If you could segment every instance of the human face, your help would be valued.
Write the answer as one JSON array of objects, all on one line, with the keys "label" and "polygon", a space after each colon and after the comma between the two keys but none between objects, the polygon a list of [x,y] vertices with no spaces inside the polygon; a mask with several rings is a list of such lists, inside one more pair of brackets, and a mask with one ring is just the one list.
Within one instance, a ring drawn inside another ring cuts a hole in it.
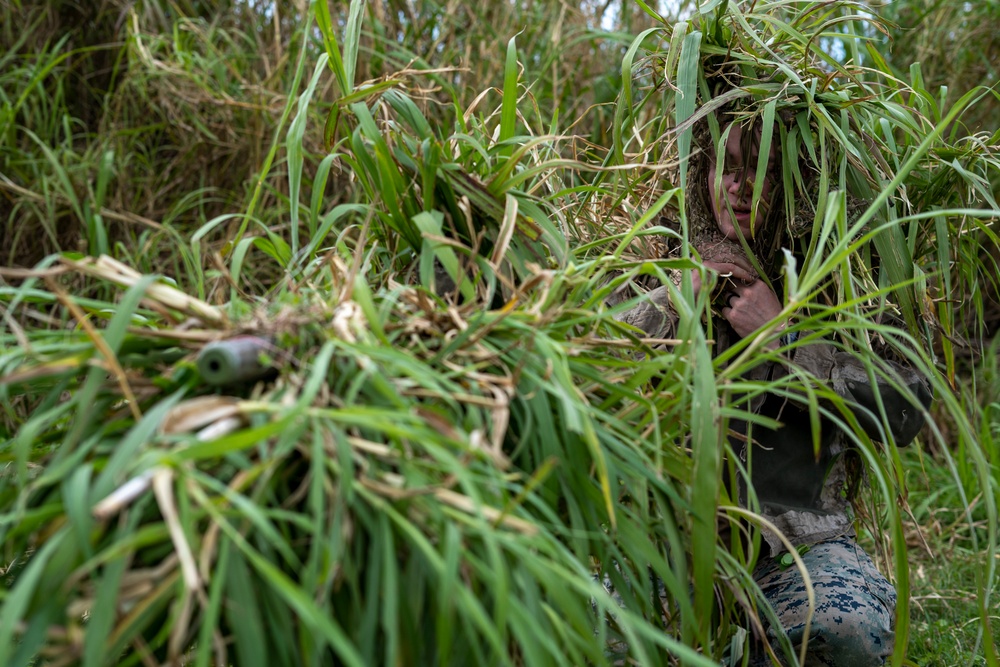
[{"label": "human face", "polygon": [[[747,240],[751,239],[754,232],[759,232],[761,223],[770,207],[774,186],[774,177],[771,172],[775,162],[775,146],[772,142],[768,159],[765,178],[754,221],[754,230],[751,229],[752,198],[761,131],[757,128],[751,142],[751,154],[747,162],[743,149],[743,129],[737,121],[731,126],[725,148],[725,164],[721,179],[721,192],[714,192],[717,170],[714,154],[710,156],[710,164],[707,177],[713,215],[720,230],[726,238],[736,241],[740,238],[737,228]],[[749,170],[743,167],[749,163]]]}]

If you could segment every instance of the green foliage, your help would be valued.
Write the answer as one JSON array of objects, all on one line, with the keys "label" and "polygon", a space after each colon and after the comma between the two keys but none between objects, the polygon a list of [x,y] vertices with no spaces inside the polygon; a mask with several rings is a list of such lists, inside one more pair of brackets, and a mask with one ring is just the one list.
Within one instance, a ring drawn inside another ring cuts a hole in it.
[{"label": "green foliage", "polygon": [[[950,490],[912,507],[919,523],[942,502],[987,566],[976,573],[977,605],[963,627],[976,644],[968,659],[998,665],[991,625],[998,550],[995,397],[981,403],[957,391],[960,337],[984,332],[984,289],[994,272],[981,243],[995,241],[995,138],[961,136],[959,118],[993,93],[974,89],[950,102],[925,90],[919,67],[899,78],[871,44],[880,23],[856,3],[704,3],[690,21],[664,20],[646,2],[620,7],[621,32],[602,32],[598,10],[569,10],[563,2],[424,4],[398,12],[381,3],[318,3],[299,14],[291,4],[233,4],[226,13],[194,1],[96,9],[74,30],[71,3],[25,11],[25,32],[7,30],[0,186],[13,197],[3,228],[4,263],[35,268],[0,271],[0,534],[7,587],[0,595],[0,664],[437,664],[612,664],[626,654],[639,664],[716,664],[745,648],[737,628],[769,613],[750,577],[759,543],[754,520],[730,501],[722,478],[737,457],[726,438],[730,419],[748,419],[747,398],[769,390],[845,424],[871,471],[874,529],[888,537],[900,601],[895,664],[927,654],[910,633],[908,534],[900,504],[914,462],[867,439],[843,401],[808,377],[751,382],[746,373],[773,355],[774,325],[712,358],[706,299],[695,300],[688,279],[673,294],[680,319],[677,341],[648,341],[617,322],[603,299],[627,280],[699,267],[686,244],[678,258],[657,253],[659,212],[683,207],[688,175],[665,156],[689,159],[693,123],[722,107],[765,120],[761,155],[780,145],[787,218],[807,220],[784,257],[785,311],[804,344],[822,338],[869,361],[872,375],[888,373],[875,348],[901,356],[928,375],[940,400],[927,438],[950,464]],[[275,376],[255,386],[205,387],[193,361],[202,344],[239,331],[272,339]],[[65,88],[96,53],[107,57],[104,81],[76,97]],[[752,538],[731,553],[717,531],[727,518]],[[973,306],[954,317],[948,299],[967,293]],[[854,59],[841,61],[824,50],[833,40]],[[775,646],[794,665],[796,648]]]},{"label": "green foliage", "polygon": [[[993,27],[1000,18],[1000,8],[994,3],[956,2],[942,2],[934,0],[913,0],[909,2],[889,3],[880,11],[892,27],[891,38],[887,35],[882,38],[884,53],[898,75],[905,74],[911,63],[920,63],[926,89],[933,92],[943,105],[947,101],[953,102],[968,90],[980,85],[994,87],[1000,79],[997,63],[1000,52],[1000,41]],[[1000,105],[987,103],[970,110],[962,119],[962,132],[976,133],[993,131],[1000,125]]]},{"label": "green foliage", "polygon": [[[988,664],[990,653],[976,621],[988,618],[995,623],[996,608],[995,593],[988,584],[996,578],[996,558],[984,560],[982,545],[990,539],[991,527],[987,499],[991,491],[984,492],[983,482],[996,487],[998,470],[994,464],[990,477],[984,480],[972,465],[976,457],[963,450],[952,451],[946,448],[929,456],[915,450],[903,458],[912,516],[906,531],[915,571],[912,592],[914,601],[913,634],[909,656],[916,664]],[[993,342],[983,357],[964,400],[981,414],[980,443],[990,461],[997,461],[1000,430],[996,412],[1000,407],[1000,378],[997,374],[997,341]]]}]

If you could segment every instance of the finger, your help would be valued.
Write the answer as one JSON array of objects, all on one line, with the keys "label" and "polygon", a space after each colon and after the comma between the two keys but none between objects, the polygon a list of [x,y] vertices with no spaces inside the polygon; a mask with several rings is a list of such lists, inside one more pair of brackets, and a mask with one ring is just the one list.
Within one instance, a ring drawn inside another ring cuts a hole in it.
[{"label": "finger", "polygon": [[717,272],[722,275],[728,275],[742,282],[750,282],[755,279],[753,274],[746,268],[734,263],[728,262],[705,262],[705,266]]},{"label": "finger", "polygon": [[753,266],[748,257],[738,256],[733,259],[733,264],[737,265],[745,271],[751,274],[754,272]]},{"label": "finger", "polygon": [[738,267],[748,272],[753,272],[753,266],[748,257],[741,254],[732,253],[726,260],[716,262],[720,264],[725,264]]},{"label": "finger", "polygon": [[756,289],[756,284],[760,280],[756,280],[749,283],[733,283],[732,288],[734,295],[741,297],[745,296],[747,293]]}]

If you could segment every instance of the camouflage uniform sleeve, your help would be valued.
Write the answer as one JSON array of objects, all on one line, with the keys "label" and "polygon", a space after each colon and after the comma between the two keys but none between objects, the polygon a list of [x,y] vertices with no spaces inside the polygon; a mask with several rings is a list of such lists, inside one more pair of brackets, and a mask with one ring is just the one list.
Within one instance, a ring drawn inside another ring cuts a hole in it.
[{"label": "camouflage uniform sleeve", "polygon": [[[644,294],[641,300],[637,304],[616,316],[616,320],[633,326],[644,332],[647,338],[673,338],[676,328],[677,316],[670,302],[670,296],[667,287],[663,285],[659,285]],[[612,307],[624,302],[632,296],[628,291],[632,287],[631,283],[627,283],[610,294],[605,302],[607,306]]]},{"label": "camouflage uniform sleeve", "polygon": [[[885,361],[886,375],[894,376],[894,383],[876,372],[874,387],[863,362],[852,354],[839,350],[831,344],[816,343],[797,347],[792,358],[793,363],[829,385],[837,395],[847,400],[859,422],[868,436],[876,440],[883,440],[877,397],[881,398],[893,439],[898,446],[909,445],[924,425],[923,411],[929,407],[932,399],[925,377],[906,364],[894,361]],[[903,393],[896,387],[906,387]],[[914,399],[920,406],[914,405]]]}]

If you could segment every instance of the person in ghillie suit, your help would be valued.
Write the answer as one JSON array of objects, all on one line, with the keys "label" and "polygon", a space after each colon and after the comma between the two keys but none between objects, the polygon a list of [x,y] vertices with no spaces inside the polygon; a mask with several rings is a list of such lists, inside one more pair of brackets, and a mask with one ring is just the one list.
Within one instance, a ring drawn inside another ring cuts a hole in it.
[{"label": "person in ghillie suit", "polygon": [[[748,410],[782,424],[774,430],[730,422],[731,442],[749,468],[757,511],[783,534],[802,555],[816,595],[816,610],[808,625],[807,665],[858,667],[883,664],[894,648],[895,590],[856,541],[846,488],[856,481],[858,469],[847,465],[849,437],[829,419],[820,418],[819,452],[814,451],[814,435],[807,406],[770,393],[751,400]],[[752,198],[761,127],[739,121],[732,113],[718,112],[722,136],[714,143],[706,118],[694,125],[687,202],[689,239],[707,268],[720,275],[712,311],[716,355],[740,339],[753,336],[781,315],[779,248],[794,227],[785,220],[780,186],[781,156],[772,148],[758,201]],[[763,362],[751,371],[752,379],[778,379],[795,367],[824,384],[849,403],[866,434],[874,440],[886,440],[880,426],[879,397],[896,445],[909,444],[923,426],[923,414],[932,399],[924,378],[899,360],[887,360],[885,369],[909,394],[909,398],[878,375],[874,385],[862,361],[827,341],[791,346],[782,361]],[[807,591],[798,569],[781,560],[787,549],[776,533],[764,529],[764,548],[753,576],[797,651],[805,636],[808,612]],[[642,329],[651,338],[673,338],[677,319],[670,305],[668,286],[659,286],[618,318]],[[773,663],[758,637],[751,665],[769,665]],[[760,277],[744,252],[744,243],[752,252],[771,284]],[[772,349],[795,342],[796,336],[786,333],[771,344]],[[744,506],[751,506],[744,483],[733,493]],[[777,646],[779,628],[766,628],[770,646]],[[692,275],[696,295],[704,287],[699,273]],[[625,295],[617,293],[609,301],[620,301]]]}]

